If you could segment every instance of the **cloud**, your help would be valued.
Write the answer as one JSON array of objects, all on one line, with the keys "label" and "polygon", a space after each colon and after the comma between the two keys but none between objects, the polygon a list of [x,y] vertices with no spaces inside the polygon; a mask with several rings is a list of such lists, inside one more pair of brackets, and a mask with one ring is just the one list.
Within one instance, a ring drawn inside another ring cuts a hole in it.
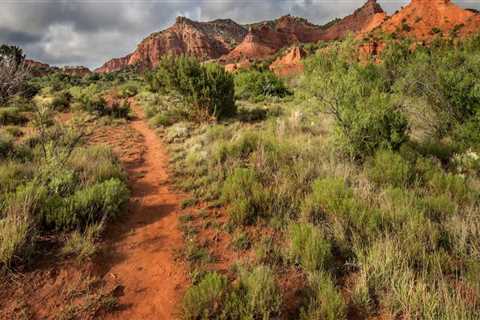
[{"label": "cloud", "polygon": [[[366,0],[190,0],[3,0],[0,4],[0,42],[18,45],[24,49],[28,57],[56,65],[85,65],[89,67],[96,67],[111,58],[125,55],[134,50],[136,45],[150,33],[161,30],[173,24],[176,16],[181,15],[194,19],[205,21],[220,18],[230,18],[240,23],[247,23],[276,18],[281,15],[290,14],[304,17],[315,23],[323,24],[335,18],[347,15],[363,4]],[[384,8],[392,12],[408,2],[400,0],[384,0],[379,1]],[[480,8],[478,1],[466,0],[455,2],[465,7]]]}]

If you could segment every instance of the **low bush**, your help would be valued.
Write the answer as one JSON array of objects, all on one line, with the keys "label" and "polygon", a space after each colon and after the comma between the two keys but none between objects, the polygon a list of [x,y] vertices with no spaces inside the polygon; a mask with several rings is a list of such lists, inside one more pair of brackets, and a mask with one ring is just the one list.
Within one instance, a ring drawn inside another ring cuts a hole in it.
[{"label": "low bush", "polygon": [[213,273],[207,273],[201,281],[187,290],[183,299],[182,306],[182,315],[183,319],[230,319],[234,320],[249,319],[271,319],[279,315],[282,301],[281,295],[273,273],[270,268],[263,266],[259,266],[250,271],[241,270],[238,281],[233,284],[228,284],[227,279],[223,276]]},{"label": "low bush", "polygon": [[79,260],[84,260],[94,255],[97,251],[96,241],[97,241],[102,231],[103,227],[103,223],[98,223],[87,226],[86,230],[82,233],[81,231],[77,230],[73,231],[69,236],[67,240],[62,249],[62,254],[69,256],[75,256]]},{"label": "low bush", "polygon": [[0,107],[0,125],[19,125],[24,124],[28,120],[17,107]]},{"label": "low bush", "polygon": [[320,230],[310,224],[293,224],[290,228],[289,238],[291,242],[290,249],[290,256],[308,272],[323,271],[330,270],[333,260],[332,250],[330,242],[323,237]]},{"label": "low bush", "polygon": [[131,113],[131,109],[130,104],[127,100],[124,100],[120,102],[113,102],[112,106],[105,112],[114,118],[123,118],[125,119],[130,117]]},{"label": "low bush", "polygon": [[13,151],[14,147],[13,143],[13,139],[11,136],[4,134],[0,133],[0,159],[5,158]]},{"label": "low bush", "polygon": [[86,226],[104,220],[113,218],[115,215],[126,202],[129,196],[128,190],[122,181],[115,179],[111,179],[104,182],[96,184],[78,191],[71,196],[63,200],[53,198],[49,202],[48,207],[43,210],[45,225],[48,229],[63,230],[82,229]]},{"label": "low bush", "polygon": [[237,225],[242,225],[254,223],[257,218],[261,213],[261,208],[264,203],[263,198],[263,188],[253,170],[247,169],[237,168],[225,181],[222,192],[222,198],[224,202],[229,204],[229,212],[231,222]]},{"label": "low bush", "polygon": [[269,267],[263,266],[258,266],[250,272],[243,272],[240,277],[239,287],[237,290],[243,294],[243,309],[242,316],[239,318],[241,319],[247,316],[260,319],[270,319],[279,314],[282,303],[282,298],[273,272]]},{"label": "low bush", "polygon": [[347,319],[347,310],[346,305],[339,290],[335,286],[329,274],[324,272],[315,272],[309,276],[308,283],[308,292],[309,300],[308,304],[301,312],[300,319],[305,320],[314,320],[318,319],[333,320]]},{"label": "low bush", "polygon": [[31,238],[32,224],[28,216],[16,215],[12,214],[2,218],[0,218],[0,266],[10,266],[16,262],[21,261],[27,258],[33,246],[33,242]]},{"label": "low bush", "polygon": [[263,71],[263,72],[252,70],[242,71],[235,75],[235,84],[236,96],[241,99],[261,100],[267,97],[279,97],[281,98],[291,94],[281,79],[276,76],[272,71]]},{"label": "low bush", "polygon": [[182,317],[187,320],[206,319],[210,319],[217,318],[223,312],[222,307],[226,297],[227,281],[225,277],[215,273],[208,273],[199,283],[189,288],[185,294],[182,303]]},{"label": "low bush", "polygon": [[137,95],[139,90],[137,86],[130,84],[129,85],[125,85],[120,88],[119,93],[120,97],[126,99],[124,98],[129,98],[133,97]]},{"label": "low bush", "polygon": [[71,94],[67,91],[63,91],[54,96],[54,97],[51,103],[51,108],[56,111],[64,111],[69,108],[70,104],[71,103],[73,98]]},{"label": "low bush", "polygon": [[218,119],[230,116],[236,113],[236,108],[234,96],[234,85],[233,76],[226,72],[223,67],[216,64],[211,64],[201,65],[196,59],[184,56],[180,57],[166,57],[161,60],[157,69],[149,78],[150,86],[154,91],[175,91],[185,102],[184,111],[189,120],[198,121],[210,120],[211,118]]},{"label": "low bush", "polygon": [[377,152],[367,168],[367,174],[371,180],[379,185],[385,186],[386,185],[391,185],[395,187],[407,187],[412,181],[414,172],[412,166],[397,153],[390,151],[382,150]]},{"label": "low bush", "polygon": [[13,267],[18,263],[26,262],[35,245],[37,237],[45,234],[56,235],[72,232],[64,249],[66,253],[87,257],[95,252],[95,240],[104,222],[116,216],[130,195],[125,182],[125,175],[111,150],[101,147],[80,148],[82,133],[77,124],[65,125],[56,124],[50,113],[39,112],[35,124],[44,129],[37,137],[24,143],[10,141],[4,156],[5,160],[0,161],[0,268]]}]

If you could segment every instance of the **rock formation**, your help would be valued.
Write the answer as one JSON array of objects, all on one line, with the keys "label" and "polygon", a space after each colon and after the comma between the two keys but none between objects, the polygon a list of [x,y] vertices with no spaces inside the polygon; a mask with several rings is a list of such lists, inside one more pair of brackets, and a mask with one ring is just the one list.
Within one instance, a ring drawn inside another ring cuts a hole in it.
[{"label": "rock formation", "polygon": [[66,66],[61,68],[61,72],[68,75],[74,76],[83,77],[92,73],[93,72],[89,69],[83,66]]},{"label": "rock formation", "polygon": [[152,34],[141,42],[135,51],[125,57],[110,60],[101,67],[94,71],[101,73],[120,70],[128,66],[138,65],[143,68],[151,68],[157,65],[161,56],[166,55],[176,55],[185,54],[197,57],[201,60],[215,59],[231,51],[237,44],[243,40],[247,33],[247,29],[240,25],[229,19],[223,20],[217,20],[209,22],[196,22],[183,17],[178,17],[175,24],[171,27],[163,31]]},{"label": "rock formation", "polygon": [[342,19],[328,28],[322,38],[322,40],[331,40],[342,39],[350,32],[356,36],[368,33],[383,23],[387,16],[382,7],[378,4],[376,0],[368,0],[362,7],[358,9],[352,14]]},{"label": "rock formation", "polygon": [[464,37],[480,30],[480,15],[473,11],[463,9],[453,3],[449,0],[412,0],[411,3],[395,14],[382,24],[379,29],[386,33],[394,33],[403,37],[410,37],[419,40],[430,40],[436,35],[455,35],[460,37]]},{"label": "rock formation", "polygon": [[[464,37],[480,30],[480,14],[474,10],[462,9],[448,0],[415,0],[389,18],[376,0],[368,0],[363,6],[347,17],[335,20],[323,27],[315,25],[302,18],[287,15],[275,20],[262,22],[243,26],[231,20],[217,20],[209,22],[196,22],[179,16],[173,26],[165,30],[151,35],[142,41],[134,52],[122,58],[111,59],[95,71],[101,73],[121,70],[129,66],[138,66],[142,68],[151,68],[156,66],[162,56],[186,54],[196,57],[203,61],[214,60],[226,65],[228,70],[233,71],[248,65],[253,61],[269,58],[283,48],[305,43],[343,39],[350,32],[358,39],[365,39],[383,32],[405,37],[411,37],[421,41],[427,41],[439,34]],[[378,54],[382,47],[379,43],[375,45],[365,45],[362,49],[364,53]],[[275,68],[289,59],[297,61],[298,51],[292,51],[290,56],[282,57]]]},{"label": "rock formation", "polygon": [[279,49],[300,43],[316,42],[323,39],[323,35],[324,31],[322,27],[310,23],[306,20],[302,18],[294,17],[287,15],[276,20],[263,22],[255,24],[249,26],[249,32],[241,44],[220,59],[220,61],[229,63],[245,59],[261,59],[270,56],[278,51]]},{"label": "rock formation", "polygon": [[287,53],[276,60],[270,65],[270,70],[274,72],[277,75],[283,77],[295,75],[303,72],[304,68],[302,61],[306,54],[302,48],[295,46],[287,51]]}]

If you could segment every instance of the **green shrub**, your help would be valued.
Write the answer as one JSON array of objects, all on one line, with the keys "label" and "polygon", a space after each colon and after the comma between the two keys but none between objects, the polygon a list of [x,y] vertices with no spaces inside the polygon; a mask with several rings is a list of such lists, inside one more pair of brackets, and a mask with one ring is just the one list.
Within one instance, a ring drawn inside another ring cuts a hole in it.
[{"label": "green shrub", "polygon": [[305,199],[302,206],[302,216],[306,222],[319,223],[322,221],[328,220],[328,215],[341,216],[349,214],[350,211],[354,211],[357,207],[353,198],[353,191],[346,186],[345,182],[339,179],[331,178],[324,179],[319,179],[315,181],[312,187],[312,193],[308,196]]},{"label": "green shrub", "polygon": [[32,169],[28,165],[12,161],[9,161],[0,163],[0,194],[5,195],[16,190],[16,188],[27,181],[32,175]]},{"label": "green shrub", "polygon": [[243,251],[249,249],[251,245],[251,242],[247,233],[243,232],[239,232],[235,233],[232,239],[232,245],[235,250],[239,250]]},{"label": "green shrub", "polygon": [[89,225],[83,233],[77,230],[73,231],[68,238],[62,249],[62,253],[67,256],[74,255],[76,256],[78,260],[84,260],[93,256],[97,251],[96,242],[104,226],[100,223],[97,224]]},{"label": "green shrub", "polygon": [[281,295],[272,270],[264,266],[258,266],[250,272],[242,270],[238,282],[231,285],[228,284],[226,278],[216,273],[207,273],[203,279],[197,284],[189,288],[186,292],[182,302],[182,319],[263,319],[267,320],[279,315],[282,301]]},{"label": "green shrub", "polygon": [[317,100],[324,111],[333,117],[335,126],[333,132],[336,144],[340,151],[352,158],[361,160],[373,154],[379,149],[386,149],[397,150],[408,139],[409,123],[402,106],[386,89],[388,85],[388,78],[384,76],[381,67],[373,64],[363,65],[352,62],[352,48],[357,46],[345,40],[337,51],[332,49],[325,53],[319,53],[306,61],[306,76],[304,82],[306,88]]},{"label": "green shrub", "polygon": [[410,164],[397,153],[391,151],[381,150],[376,153],[374,158],[368,166],[367,171],[369,178],[374,182],[380,185],[391,185],[395,187],[407,187],[412,182],[413,170]]},{"label": "green shrub", "polygon": [[113,102],[110,108],[106,113],[107,113],[114,118],[123,118],[125,119],[130,117],[131,111],[130,103],[126,100],[123,100],[121,103],[117,102]]},{"label": "green shrub", "polygon": [[234,85],[233,76],[226,72],[223,67],[216,64],[211,64],[201,65],[196,59],[184,56],[180,57],[166,57],[161,60],[155,73],[149,77],[150,85],[154,91],[168,90],[177,92],[186,103],[185,110],[191,120],[199,121],[208,120],[213,117],[219,119],[233,115],[236,111],[234,95]]},{"label": "green shrub", "polygon": [[6,205],[3,211],[4,215],[0,215],[0,266],[9,267],[17,262],[23,261],[28,258],[33,248],[35,235],[38,230],[35,227],[35,214],[42,205],[46,196],[46,189],[39,187],[34,183],[30,183],[18,188],[16,194],[9,194],[6,200]]},{"label": "green shrub", "polygon": [[0,125],[20,125],[25,123],[28,119],[21,113],[20,109],[19,109],[15,107],[0,107]]},{"label": "green shrub", "polygon": [[44,223],[47,228],[59,230],[68,230],[78,228],[83,228],[88,225],[113,217],[119,212],[121,207],[125,204],[129,196],[129,192],[124,183],[117,179],[111,179],[104,182],[93,185],[77,191],[70,197],[63,200],[58,197],[53,197],[49,200],[44,209]]},{"label": "green shrub", "polygon": [[459,203],[468,203],[474,200],[477,194],[468,184],[468,183],[464,176],[441,172],[437,172],[433,174],[428,182],[428,186],[433,193],[437,195],[445,194],[455,201]]},{"label": "green shrub", "polygon": [[328,273],[320,272],[309,275],[309,284],[308,288],[309,302],[306,308],[301,311],[300,319],[305,320],[315,320],[319,319],[334,320],[346,319],[346,306],[341,294],[336,288],[331,278]]},{"label": "green shrub", "polygon": [[71,102],[73,98],[71,94],[67,91],[63,91],[58,94],[59,95],[54,96],[54,97],[51,103],[51,108],[56,111],[63,111],[69,108]]},{"label": "green shrub", "polygon": [[351,244],[344,241],[350,241],[352,236],[361,237],[367,240],[375,237],[385,226],[382,217],[382,213],[374,208],[370,208],[365,202],[355,196],[352,189],[346,186],[345,182],[340,179],[330,178],[316,180],[313,184],[312,193],[306,197],[302,205],[302,219],[307,222],[311,222],[317,224],[328,224],[332,230],[337,246],[343,247],[346,251]]},{"label": "green shrub", "polygon": [[256,243],[255,250],[256,259],[257,263],[275,266],[276,265],[281,265],[284,261],[284,256],[283,251],[281,246],[275,243],[274,239],[271,236],[265,235]]},{"label": "green shrub", "polygon": [[182,315],[183,319],[191,320],[202,319],[212,319],[217,317],[222,311],[222,307],[225,298],[227,287],[227,278],[216,273],[208,273],[199,283],[189,288],[186,292],[182,302]]},{"label": "green shrub", "polygon": [[91,185],[96,183],[100,183],[113,178],[125,180],[125,174],[118,160],[110,148],[102,146],[94,146],[86,148],[76,148],[69,159],[68,163],[77,174],[81,185]]},{"label": "green shrub", "polygon": [[119,94],[121,98],[130,98],[136,96],[138,93],[138,88],[134,85],[126,85],[122,87],[121,86]]},{"label": "green shrub", "polygon": [[237,225],[242,225],[254,223],[257,217],[262,213],[261,208],[264,203],[263,198],[264,195],[262,186],[258,180],[254,171],[250,169],[237,168],[225,181],[222,191],[222,197],[223,201],[229,204],[229,210],[230,220]]},{"label": "green shrub", "polygon": [[307,271],[312,272],[320,270],[328,270],[331,266],[333,259],[330,242],[323,237],[319,229],[310,224],[293,224],[290,228],[289,237],[291,242],[290,249],[290,256]]},{"label": "green shrub", "polygon": [[270,319],[279,314],[282,303],[282,299],[281,294],[275,279],[274,273],[269,267],[263,266],[258,266],[250,272],[244,272],[240,277],[240,292],[244,292],[244,314],[242,318],[246,316],[256,319]]},{"label": "green shrub", "polygon": [[341,151],[356,159],[363,159],[367,156],[374,154],[379,149],[383,149],[398,150],[402,144],[408,141],[408,135],[409,125],[406,117],[398,106],[394,105],[390,97],[384,94],[372,94],[368,98],[357,100],[357,108],[345,108],[342,112],[341,118],[336,118],[337,130],[335,136],[335,141]]},{"label": "green shrub", "polygon": [[90,98],[85,98],[84,102],[83,107],[85,111],[99,115],[105,115],[108,113],[107,108],[107,104],[104,98],[99,96],[97,96]]},{"label": "green shrub", "polygon": [[263,72],[252,70],[247,71],[242,71],[235,75],[235,88],[237,97],[241,99],[254,99],[258,100],[267,97],[284,97],[291,94],[281,79],[276,76],[272,71],[263,71]]},{"label": "green shrub", "polygon": [[0,267],[9,267],[17,260],[23,260],[30,250],[33,245],[31,239],[32,224],[29,220],[28,216],[22,216],[10,215],[0,219]]},{"label": "green shrub", "polygon": [[13,140],[10,136],[0,133],[0,159],[2,158],[6,158],[8,155],[12,153],[14,149]]}]

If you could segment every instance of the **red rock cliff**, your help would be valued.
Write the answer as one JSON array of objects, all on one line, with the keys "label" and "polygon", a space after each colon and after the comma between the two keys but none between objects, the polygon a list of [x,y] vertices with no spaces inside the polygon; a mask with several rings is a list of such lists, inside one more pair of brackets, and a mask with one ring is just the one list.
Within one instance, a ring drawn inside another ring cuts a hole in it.
[{"label": "red rock cliff", "polygon": [[270,70],[274,72],[277,75],[282,77],[295,75],[303,72],[304,68],[302,60],[306,55],[305,51],[301,47],[296,46],[288,50],[286,54],[274,61],[270,66]]},{"label": "red rock cliff", "polygon": [[247,29],[231,20],[217,20],[209,22],[196,22],[183,17],[178,17],[175,24],[171,27],[163,31],[151,35],[142,41],[138,46],[136,51],[129,55],[123,58],[113,59],[109,61],[95,71],[100,73],[116,71],[124,68],[130,65],[138,65],[145,68],[150,68],[157,65],[161,56],[170,54],[175,55],[185,54],[197,57],[202,60],[216,59],[232,50],[247,35]]},{"label": "red rock cliff", "polygon": [[449,0],[412,0],[411,3],[395,14],[382,24],[380,29],[384,32],[389,33],[395,33],[401,36],[414,38],[418,40],[430,40],[437,34],[449,35],[454,31],[458,36],[463,37],[471,34],[480,30],[480,14],[470,10],[465,10],[454,4]]},{"label": "red rock cliff", "polygon": [[302,18],[294,17],[287,15],[276,20],[263,22],[251,25],[248,34],[239,46],[238,46],[229,53],[221,58],[220,61],[228,63],[248,59],[261,59],[269,56],[273,54],[281,48],[293,45],[297,43],[302,43],[315,42],[323,39],[324,30],[319,26],[310,23],[306,20]]},{"label": "red rock cliff", "polygon": [[371,31],[383,23],[387,16],[382,7],[378,4],[376,0],[368,0],[362,7],[358,9],[351,15],[344,18],[327,29],[322,39],[325,40],[331,40],[342,39],[350,32],[355,35],[365,34]]}]

